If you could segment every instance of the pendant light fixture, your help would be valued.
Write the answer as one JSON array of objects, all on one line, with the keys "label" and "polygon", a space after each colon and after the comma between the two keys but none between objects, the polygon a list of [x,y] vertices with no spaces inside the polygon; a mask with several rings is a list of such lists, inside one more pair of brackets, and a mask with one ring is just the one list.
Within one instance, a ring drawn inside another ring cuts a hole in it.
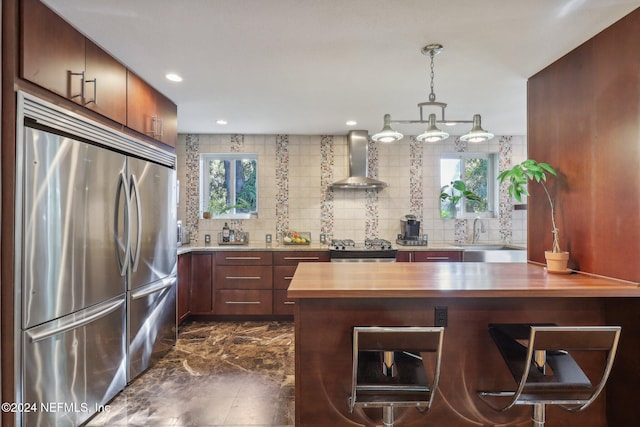
[{"label": "pendant light fixture", "polygon": [[[453,125],[463,123],[472,123],[472,129],[466,134],[460,137],[461,141],[476,142],[481,142],[486,141],[494,137],[492,133],[485,131],[481,126],[481,115],[475,114],[472,120],[459,120],[445,119],[445,115],[446,103],[436,101],[436,96],[434,90],[434,57],[443,50],[443,46],[440,44],[429,44],[422,48],[421,52],[430,57],[430,89],[429,100],[418,104],[420,111],[420,120],[392,120],[390,114],[385,114],[383,128],[380,132],[373,135],[371,140],[383,142],[394,142],[403,138],[402,134],[396,131],[391,128],[391,123],[427,123],[427,130],[415,138],[420,141],[435,142],[443,140],[449,137],[448,133],[441,130],[437,127],[437,123],[442,123],[448,125]],[[424,119],[423,107],[431,108],[434,107],[441,109],[441,118],[438,120],[435,113],[430,113],[427,120]]]}]

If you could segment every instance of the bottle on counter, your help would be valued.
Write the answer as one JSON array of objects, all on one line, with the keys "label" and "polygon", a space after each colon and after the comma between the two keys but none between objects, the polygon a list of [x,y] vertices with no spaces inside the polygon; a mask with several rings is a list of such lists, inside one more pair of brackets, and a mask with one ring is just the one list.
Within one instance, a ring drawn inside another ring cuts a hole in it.
[{"label": "bottle on counter", "polygon": [[226,243],[228,243],[230,240],[230,230],[226,221],[225,223],[222,230],[222,241]]},{"label": "bottle on counter", "polygon": [[236,238],[235,231],[234,229],[230,229],[229,232],[229,242],[235,242]]}]

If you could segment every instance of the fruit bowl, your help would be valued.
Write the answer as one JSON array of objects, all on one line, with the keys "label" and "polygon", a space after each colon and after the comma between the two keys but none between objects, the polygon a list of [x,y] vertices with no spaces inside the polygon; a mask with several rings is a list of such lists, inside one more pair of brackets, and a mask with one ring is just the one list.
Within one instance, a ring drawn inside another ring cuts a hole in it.
[{"label": "fruit bowl", "polygon": [[309,245],[311,241],[311,232],[300,232],[290,231],[284,234],[283,241],[284,245]]}]

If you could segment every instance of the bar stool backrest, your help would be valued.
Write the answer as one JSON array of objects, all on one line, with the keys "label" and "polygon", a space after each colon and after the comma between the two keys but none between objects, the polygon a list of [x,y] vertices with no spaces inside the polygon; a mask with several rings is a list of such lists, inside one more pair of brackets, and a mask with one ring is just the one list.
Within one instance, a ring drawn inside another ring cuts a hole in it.
[{"label": "bar stool backrest", "polygon": [[354,330],[354,339],[357,339],[359,351],[398,351],[421,352],[437,352],[441,346],[441,329],[414,327],[390,328],[378,327],[372,330],[363,329],[357,326]]},{"label": "bar stool backrest", "polygon": [[367,326],[353,327],[353,359],[351,393],[349,400],[349,407],[351,412],[359,401],[357,380],[358,376],[359,352],[386,352],[429,353],[435,353],[435,366],[431,375],[431,383],[429,389],[428,402],[423,410],[418,406],[419,412],[426,412],[430,407],[437,390],[439,380],[442,355],[442,350],[444,331],[443,327],[398,326],[390,327]]},{"label": "bar stool backrest", "polygon": [[531,327],[533,350],[564,350],[607,351],[616,346],[620,328],[618,327],[595,326],[567,327],[533,326]]}]

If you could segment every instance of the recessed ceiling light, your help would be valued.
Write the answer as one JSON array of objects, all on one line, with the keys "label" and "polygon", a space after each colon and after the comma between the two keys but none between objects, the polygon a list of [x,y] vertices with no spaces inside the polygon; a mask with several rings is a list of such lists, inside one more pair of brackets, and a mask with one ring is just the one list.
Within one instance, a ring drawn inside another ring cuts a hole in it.
[{"label": "recessed ceiling light", "polygon": [[353,126],[357,125],[357,122],[353,120],[348,120],[346,123],[347,126]]},{"label": "recessed ceiling light", "polygon": [[227,121],[223,119],[218,119],[220,120],[216,120],[216,124],[221,125],[226,125],[227,123]]},{"label": "recessed ceiling light", "polygon": [[169,80],[175,82],[180,82],[184,79],[179,75],[174,73],[167,73],[165,77]]}]

